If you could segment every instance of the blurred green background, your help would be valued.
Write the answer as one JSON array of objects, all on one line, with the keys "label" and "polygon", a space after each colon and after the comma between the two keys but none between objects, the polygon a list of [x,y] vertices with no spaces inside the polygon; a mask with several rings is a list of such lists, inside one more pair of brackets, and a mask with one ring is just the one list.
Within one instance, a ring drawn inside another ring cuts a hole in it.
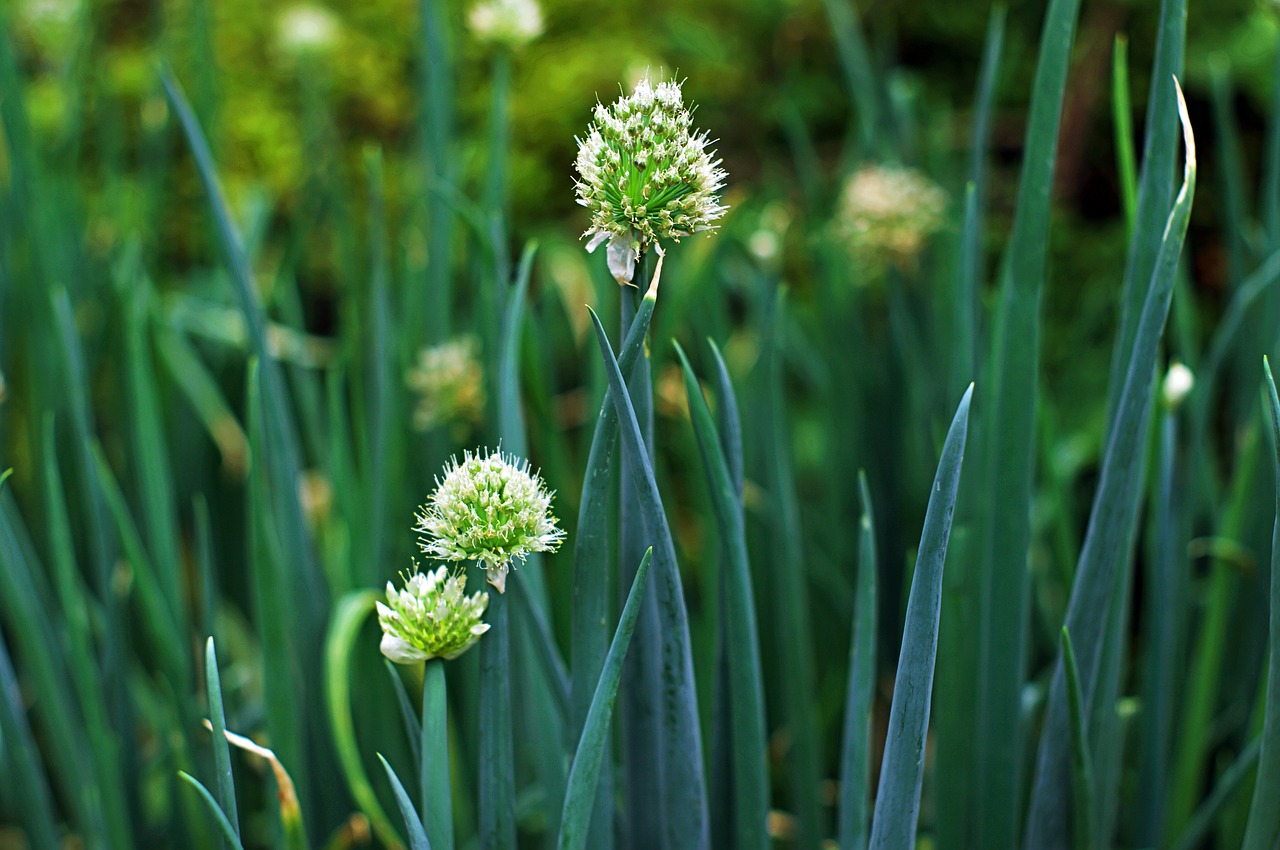
[{"label": "blurred green background", "polygon": [[[215,152],[233,208],[261,215],[264,278],[289,254],[311,330],[332,334],[335,301],[362,281],[344,279],[337,251],[354,249],[334,229],[363,211],[334,209],[341,202],[363,203],[360,151],[374,145],[386,156],[390,221],[409,224],[422,201],[416,97],[418,9],[407,0],[316,4],[231,0],[152,3],[97,0],[10,0],[5,9],[34,139],[47,153],[49,166],[83,181],[89,258],[103,263],[128,240],[136,240],[162,292],[211,257],[195,175],[163,127],[168,116],[154,68],[167,61],[188,91]],[[776,199],[795,223],[784,254],[788,281],[802,300],[814,273],[804,243],[835,200],[830,179],[807,197],[799,175],[813,164],[825,178],[843,173],[851,111],[828,18],[819,2],[724,2],[629,4],[550,1],[544,11],[546,33],[517,55],[512,79],[510,189],[512,246],[530,236],[559,247],[585,228],[585,218],[573,202],[571,162],[595,99],[610,100],[646,70],[687,78],[685,96],[698,105],[697,123],[711,130],[729,174],[730,223]],[[1061,284],[1047,289],[1048,316],[1072,316],[1072,322],[1049,322],[1045,374],[1057,393],[1100,399],[1100,370],[1067,369],[1066,358],[1087,357],[1110,339],[1110,276],[1122,261],[1125,242],[1110,125],[1110,65],[1114,37],[1127,36],[1139,134],[1158,9],[1150,2],[1086,3],[1076,41],[1057,176],[1052,267]],[[958,200],[976,75],[988,13],[986,4],[864,2],[859,9],[875,59],[914,116],[913,136],[897,156],[922,166]],[[1259,0],[1190,5],[1185,85],[1196,117],[1208,118],[1210,68],[1229,73],[1244,162],[1257,173],[1280,14],[1276,4]],[[993,257],[1011,216],[1041,4],[1011,3],[997,92],[989,236]],[[464,3],[447,3],[457,61],[457,117],[462,186],[480,185],[485,170],[490,50],[467,35]],[[1194,284],[1215,304],[1231,272],[1215,223],[1221,217],[1212,124],[1201,119],[1206,183],[1192,223]],[[408,253],[424,250],[410,227],[394,247]],[[1072,427],[1096,424],[1096,410],[1074,408]],[[156,187],[157,159],[178,161]],[[316,17],[324,24],[318,43],[305,42]],[[354,190],[340,202],[331,190],[335,182]]]}]

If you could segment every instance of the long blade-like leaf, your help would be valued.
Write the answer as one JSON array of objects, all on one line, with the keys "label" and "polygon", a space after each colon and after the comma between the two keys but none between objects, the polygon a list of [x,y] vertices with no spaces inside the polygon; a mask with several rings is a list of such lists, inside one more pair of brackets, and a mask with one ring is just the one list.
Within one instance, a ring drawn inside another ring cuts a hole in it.
[{"label": "long blade-like leaf", "polygon": [[645,580],[648,574],[652,553],[651,548],[640,563],[605,661],[570,770],[557,846],[562,850],[581,850],[586,847],[600,770],[609,743],[607,734],[625,657],[647,587]]},{"label": "long blade-like leaf", "polygon": [[206,805],[213,816],[225,840],[234,848],[244,850],[237,831],[214,797],[201,782],[189,774],[179,770],[179,777],[193,787]]},{"label": "long blade-like leaf", "polygon": [[874,700],[876,657],[877,564],[873,508],[864,472],[859,472],[859,486],[863,509],[860,525],[857,588],[845,712],[843,746],[841,764],[838,837],[840,850],[865,850],[868,842],[871,751],[871,724]]},{"label": "long blade-like leaf", "polygon": [[226,727],[218,665],[213,637],[208,637],[206,645],[206,686],[213,736],[214,759],[217,776],[218,799],[222,810],[238,839],[240,835],[235,789],[230,757],[230,749],[225,737]]},{"label": "long blade-like leaf", "polygon": [[764,701],[759,638],[746,541],[741,496],[728,465],[715,422],[684,352],[676,343],[676,350],[683,368],[690,413],[719,528],[721,544],[725,551],[723,585],[725,636],[727,643],[729,706],[733,776],[734,847],[740,848],[769,848],[766,826],[769,804]]},{"label": "long blade-like leaf", "polygon": [[405,790],[401,781],[385,758],[379,752],[378,757],[386,772],[408,831],[411,850],[432,850],[422,824],[409,796]]},{"label": "long blade-like leaf", "polygon": [[1185,46],[1186,0],[1162,0],[1158,35],[1145,120],[1143,154],[1139,178],[1132,240],[1127,258],[1121,297],[1121,319],[1112,356],[1108,396],[1108,427],[1116,416],[1132,349],[1144,308],[1147,284],[1156,269],[1163,239],[1161,227],[1168,214],[1176,166],[1178,113],[1173,80],[1182,73]]},{"label": "long blade-like leaf", "polygon": [[911,850],[915,842],[937,642],[943,572],[967,435],[969,409],[973,391],[971,384],[959,404],[945,441],[928,504],[907,609],[904,632],[873,819],[870,846],[874,850]]},{"label": "long blade-like leaf", "polygon": [[1171,850],[1193,850],[1202,845],[1206,834],[1235,792],[1254,771],[1260,752],[1260,738],[1255,738],[1240,753],[1227,769],[1222,773],[1210,794],[1195,811],[1182,835],[1170,845]]},{"label": "long blade-like leaf", "polygon": [[353,798],[382,842],[391,848],[403,847],[403,841],[379,802],[361,760],[351,708],[351,655],[361,627],[374,608],[377,592],[370,590],[351,592],[339,601],[331,621],[325,643],[325,693],[330,725],[340,765]]},{"label": "long blade-like leaf", "polygon": [[1077,664],[1068,629],[1064,627],[1061,633],[1061,648],[1065,667],[1071,728],[1072,763],[1073,833],[1075,850],[1092,850],[1097,847],[1096,835],[1097,829],[1094,801],[1094,779],[1086,725],[1085,714]]},{"label": "long blade-like leaf", "polygon": [[[954,330],[950,392],[960,392],[982,372],[982,291],[987,279],[984,244],[986,231],[987,161],[991,144],[991,115],[1004,39],[1006,9],[997,3],[991,7],[977,91],[970,153],[969,180],[965,193],[951,322]],[[980,643],[972,637],[980,633],[978,613],[980,553],[972,532],[983,527],[974,513],[980,509],[981,475],[972,474],[983,469],[980,462],[962,482],[961,509],[952,548],[952,561],[944,584],[936,694],[940,706],[974,706],[978,700],[980,683]],[[938,850],[964,850],[972,844],[978,818],[977,795],[989,780],[985,773],[975,774],[976,724],[982,720],[973,710],[955,711],[939,710],[935,730],[936,818],[948,828],[938,832]],[[983,459],[980,425],[976,422],[970,456]]]},{"label": "long blade-like leaf", "polygon": [[[1090,712],[1111,711],[1113,707],[1093,703],[1101,665],[1107,612],[1119,569],[1129,569],[1145,454],[1141,447],[1152,404],[1152,386],[1157,350],[1168,311],[1195,188],[1196,164],[1194,139],[1181,90],[1176,89],[1187,151],[1183,185],[1169,216],[1129,359],[1124,388],[1110,430],[1099,482],[1065,620],[1075,642],[1083,691]],[[1068,790],[1070,786],[1070,738],[1065,673],[1060,654],[1051,686],[1047,716],[1041,741],[1025,841],[1026,848],[1066,849],[1071,811]]]},{"label": "long blade-like leaf", "polygon": [[34,736],[26,720],[19,684],[1,633],[0,636],[0,754],[7,769],[16,801],[20,804],[23,819],[29,838],[37,842],[38,846],[57,847],[59,843],[53,805],[53,797],[44,767],[40,760]]},{"label": "long blade-like leaf", "polygon": [[1270,405],[1274,442],[1277,489],[1275,523],[1273,527],[1270,585],[1270,615],[1269,660],[1267,672],[1267,689],[1258,770],[1242,850],[1272,850],[1280,840],[1280,786],[1280,401],[1269,364],[1264,361],[1268,397]]},{"label": "long blade-like leaf", "polygon": [[[97,827],[102,814],[93,801],[92,787],[83,780],[89,773],[86,760],[89,752],[80,721],[73,710],[75,699],[69,685],[54,624],[42,613],[47,610],[43,565],[36,562],[29,537],[12,495],[7,488],[0,487],[0,597],[6,601],[0,608],[3,623],[14,641],[18,663],[22,664],[42,710],[34,719],[49,749],[46,754],[51,779],[64,796],[79,823]],[[8,475],[0,473],[0,486]]]},{"label": "long blade-like leaf", "polygon": [[1019,806],[1022,795],[1021,691],[1027,656],[1030,526],[1040,327],[1039,309],[1045,274],[1051,194],[1063,100],[1073,38],[1080,5],[1079,0],[1052,0],[1046,12],[1032,93],[1014,223],[1001,276],[999,300],[990,351],[988,404],[981,409],[981,503],[977,533],[978,637],[978,716],[972,763],[981,767],[974,776],[975,847],[1012,847],[1016,843]]},{"label": "long blade-like leaf", "polygon": [[663,622],[660,630],[663,710],[661,766],[664,786],[660,789],[637,789],[639,793],[661,794],[663,798],[683,801],[666,812],[666,839],[669,847],[704,848],[709,840],[701,734],[699,726],[687,613],[671,535],[647,450],[621,373],[598,315],[590,312],[610,385],[610,394],[619,416],[624,459],[636,486],[644,532],[653,541],[658,603]]},{"label": "long blade-like leaf", "polygon": [[1137,187],[1136,160],[1133,144],[1128,56],[1128,41],[1124,34],[1117,34],[1114,41],[1112,71],[1112,100],[1113,122],[1117,164],[1122,202],[1125,218],[1131,233],[1135,222],[1137,206]]},{"label": "long blade-like leaf", "polygon": [[[583,482],[574,546],[574,602],[571,613],[571,736],[580,736],[604,662],[609,640],[608,629],[610,571],[600,566],[613,563],[610,553],[610,466],[618,431],[617,411],[606,390],[593,434]],[[629,375],[642,354],[657,296],[656,276],[634,316],[618,360],[622,375]],[[592,846],[608,848],[603,833],[613,834],[609,812],[612,807],[611,776],[606,771],[597,786],[597,811],[592,832]]]},{"label": "long blade-like leaf", "polygon": [[809,585],[809,557],[796,478],[793,472],[790,448],[789,406],[786,394],[784,332],[792,314],[786,309],[787,290],[780,285],[770,294],[772,303],[762,321],[762,360],[765,366],[764,403],[757,415],[766,435],[761,482],[771,501],[768,556],[774,564],[761,590],[770,594],[773,620],[769,627],[776,659],[774,688],[781,691],[781,719],[791,738],[787,763],[799,847],[817,844],[825,831],[819,786],[821,757],[816,707],[810,696],[818,687]]}]

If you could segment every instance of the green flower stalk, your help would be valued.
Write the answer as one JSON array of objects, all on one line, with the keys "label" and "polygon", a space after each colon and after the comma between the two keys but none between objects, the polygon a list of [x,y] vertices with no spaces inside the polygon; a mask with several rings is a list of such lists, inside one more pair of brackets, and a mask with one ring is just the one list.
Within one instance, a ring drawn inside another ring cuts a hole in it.
[{"label": "green flower stalk", "polygon": [[578,203],[592,211],[591,227],[584,233],[590,252],[607,240],[609,270],[620,283],[630,283],[640,253],[661,239],[677,240],[693,233],[712,230],[727,208],[718,202],[726,174],[708,147],[707,133],[693,134],[691,111],[684,106],[679,82],[662,81],[654,88],[647,76],[638,83],[630,96],[620,98],[608,107],[598,102],[585,138],[578,139],[576,192]]},{"label": "green flower stalk", "polygon": [[379,621],[384,633],[380,646],[382,654],[395,663],[408,664],[435,658],[454,659],[473,645],[490,627],[480,619],[489,602],[488,594],[480,592],[467,596],[465,592],[466,579],[463,573],[449,574],[447,568],[443,566],[425,574],[417,572],[406,578],[404,590],[397,591],[389,581],[386,592],[388,604],[376,603]]},{"label": "green flower stalk", "polygon": [[530,553],[556,551],[565,536],[550,511],[552,493],[546,490],[539,476],[530,472],[528,463],[497,451],[481,455],[478,449],[476,454],[467,451],[461,464],[454,457],[426,505],[420,509],[415,528],[423,537],[420,546],[429,556],[446,561],[478,561],[486,571],[488,581],[502,594],[505,590],[506,575],[514,562],[523,561]]}]

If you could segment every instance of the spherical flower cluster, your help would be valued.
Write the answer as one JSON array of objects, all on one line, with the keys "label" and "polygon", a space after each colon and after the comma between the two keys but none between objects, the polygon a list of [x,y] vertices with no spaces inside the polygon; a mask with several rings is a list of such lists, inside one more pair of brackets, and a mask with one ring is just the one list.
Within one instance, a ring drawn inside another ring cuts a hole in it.
[{"label": "spherical flower cluster", "polygon": [[418,397],[413,419],[414,428],[422,430],[445,423],[463,425],[479,421],[483,414],[485,399],[483,370],[477,356],[477,342],[474,337],[465,336],[419,351],[416,365],[406,373],[406,384]]},{"label": "spherical flower cluster", "polygon": [[862,168],[847,179],[838,206],[836,226],[859,260],[874,269],[893,263],[910,268],[929,237],[943,226],[947,200],[946,193],[928,178],[913,169],[897,166],[875,165]]},{"label": "spherical flower cluster", "polygon": [[680,84],[673,81],[660,82],[655,89],[646,75],[629,97],[622,97],[608,107],[598,103],[585,138],[578,139],[576,191],[578,203],[592,211],[591,227],[584,234],[592,251],[607,239],[609,270],[621,284],[631,281],[640,252],[661,238],[676,240],[694,233],[710,230],[726,210],[717,197],[727,175],[708,148],[708,135],[691,133],[692,113],[683,105]]},{"label": "spherical flower cluster", "polygon": [[389,581],[386,590],[388,604],[376,603],[379,621],[384,634],[379,649],[392,662],[407,664],[434,658],[452,659],[464,652],[489,629],[489,625],[479,620],[489,602],[488,593],[465,594],[465,575],[461,573],[451,575],[444,566],[425,574],[417,572],[406,578],[404,589],[397,592]]},{"label": "spherical flower cluster", "polygon": [[541,10],[536,0],[482,0],[473,6],[468,17],[468,21],[473,34],[478,41],[512,49],[522,48],[543,33],[543,22]]},{"label": "spherical flower cluster", "polygon": [[3,404],[7,396],[7,388],[4,376],[2,372],[0,372],[0,404]]},{"label": "spherical flower cluster", "polygon": [[420,546],[429,556],[445,561],[479,561],[486,571],[488,580],[500,593],[504,592],[507,572],[514,561],[523,561],[530,553],[555,551],[565,535],[550,512],[552,494],[545,489],[540,478],[529,471],[528,463],[505,455],[500,450],[483,455],[466,452],[461,464],[454,457],[427,503],[419,511],[415,528],[423,537]]}]

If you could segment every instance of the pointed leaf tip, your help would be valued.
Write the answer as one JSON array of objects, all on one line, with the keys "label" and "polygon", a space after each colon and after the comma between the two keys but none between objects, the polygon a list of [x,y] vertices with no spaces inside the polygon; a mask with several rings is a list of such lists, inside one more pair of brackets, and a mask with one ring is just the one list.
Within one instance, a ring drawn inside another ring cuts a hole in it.
[{"label": "pointed leaf tip", "polygon": [[1184,142],[1186,149],[1186,157],[1184,169],[1184,182],[1193,182],[1197,167],[1195,139],[1184,94],[1176,75],[1173,79],[1178,106],[1179,118],[1182,126]]}]

